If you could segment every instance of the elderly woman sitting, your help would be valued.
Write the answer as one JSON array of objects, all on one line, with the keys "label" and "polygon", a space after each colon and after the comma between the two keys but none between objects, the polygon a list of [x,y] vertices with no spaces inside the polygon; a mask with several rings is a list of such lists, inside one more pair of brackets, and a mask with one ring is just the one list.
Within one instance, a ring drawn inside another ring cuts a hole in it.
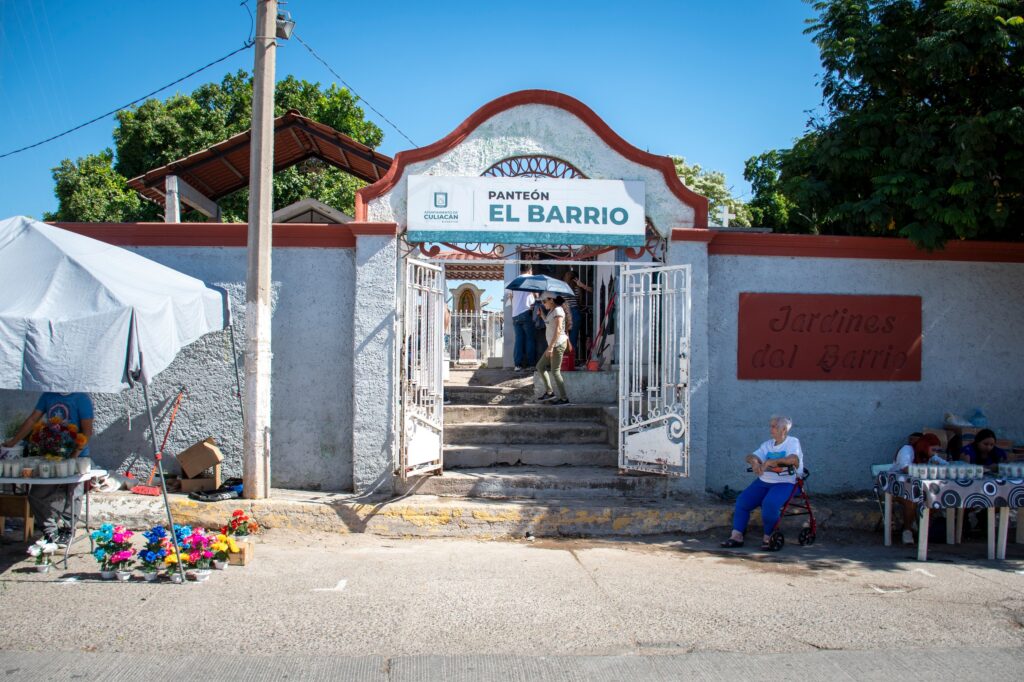
[{"label": "elderly woman sitting", "polygon": [[739,547],[744,545],[744,537],[751,512],[760,505],[764,531],[761,550],[769,550],[769,537],[780,515],[781,509],[793,492],[797,475],[803,469],[803,453],[798,439],[788,435],[793,420],[783,416],[773,416],[770,421],[771,438],[763,443],[755,452],[747,456],[746,460],[757,477],[739,496],[736,502],[731,537],[721,543],[722,547]]}]

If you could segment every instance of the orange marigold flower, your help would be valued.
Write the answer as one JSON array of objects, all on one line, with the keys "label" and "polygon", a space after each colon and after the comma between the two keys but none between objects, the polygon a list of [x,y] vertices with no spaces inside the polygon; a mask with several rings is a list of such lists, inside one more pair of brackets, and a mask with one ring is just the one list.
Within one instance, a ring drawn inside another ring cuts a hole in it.
[{"label": "orange marigold flower", "polygon": [[52,424],[60,424],[62,420],[59,417],[55,416],[50,418],[49,419],[49,423]]},{"label": "orange marigold flower", "polygon": [[78,434],[75,439],[76,445],[80,446],[84,446],[88,442],[88,438],[83,434]]}]

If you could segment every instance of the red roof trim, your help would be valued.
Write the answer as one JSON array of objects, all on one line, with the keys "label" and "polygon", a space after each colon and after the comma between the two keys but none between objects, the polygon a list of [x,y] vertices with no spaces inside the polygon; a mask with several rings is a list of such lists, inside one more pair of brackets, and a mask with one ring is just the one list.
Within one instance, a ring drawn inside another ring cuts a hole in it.
[{"label": "red roof trim", "polygon": [[492,117],[514,107],[532,104],[548,105],[563,109],[581,119],[608,145],[623,156],[639,164],[661,171],[667,186],[682,202],[695,210],[694,225],[696,229],[706,229],[708,224],[708,200],[689,189],[679,180],[670,157],[651,154],[634,147],[618,135],[595,112],[578,100],[562,93],[545,90],[523,90],[500,97],[482,106],[445,137],[427,146],[397,153],[386,175],[375,183],[357,191],[355,203],[356,220],[366,220],[366,208],[369,201],[380,196],[395,186],[409,164],[434,158],[454,148],[479,126]]},{"label": "red roof trim", "polygon": [[779,257],[876,259],[885,260],[951,261],[1024,263],[1024,243],[1013,243],[976,241],[957,241],[947,243],[944,249],[933,251],[923,251],[907,240],[899,238],[836,236],[702,231],[676,228],[672,233],[672,241],[698,241],[708,243],[708,256],[733,255]]},{"label": "red roof trim", "polygon": [[383,236],[394,236],[398,234],[398,227],[397,223],[378,223],[370,222],[354,221],[345,224],[354,235]]},{"label": "red roof trim", "polygon": [[[51,223],[58,227],[111,244],[119,246],[231,247],[247,247],[248,225],[244,223]],[[347,224],[301,223],[274,223],[272,243],[274,248],[355,248],[356,236]]]}]

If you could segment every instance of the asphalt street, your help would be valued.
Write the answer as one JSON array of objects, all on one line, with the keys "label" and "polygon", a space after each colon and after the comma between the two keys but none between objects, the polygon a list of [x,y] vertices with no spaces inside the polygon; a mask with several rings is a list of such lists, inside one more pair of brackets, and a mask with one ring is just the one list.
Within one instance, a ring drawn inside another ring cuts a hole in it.
[{"label": "asphalt street", "polygon": [[187,671],[190,660],[219,679],[649,679],[823,676],[864,680],[905,670],[942,679],[1021,679],[1024,652],[1024,547],[1011,545],[1008,562],[987,562],[982,541],[952,548],[934,545],[929,563],[917,563],[911,547],[882,547],[878,537],[858,534],[822,539],[812,547],[789,546],[776,555],[751,549],[719,550],[715,538],[665,537],[649,541],[540,540],[536,541],[398,540],[366,535],[302,535],[274,531],[260,538],[253,565],[216,572],[207,584],[101,582],[85,546],[76,546],[69,570],[38,575],[23,557],[23,545],[8,542],[0,552],[0,599],[6,616],[0,624],[0,664],[17,679],[58,679],[81,675],[91,679],[135,679],[163,661]]}]

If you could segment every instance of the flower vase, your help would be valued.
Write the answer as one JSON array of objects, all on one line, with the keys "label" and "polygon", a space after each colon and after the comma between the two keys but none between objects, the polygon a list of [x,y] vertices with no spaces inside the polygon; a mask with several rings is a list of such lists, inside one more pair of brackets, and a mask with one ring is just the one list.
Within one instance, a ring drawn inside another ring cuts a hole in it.
[{"label": "flower vase", "polygon": [[116,570],[115,575],[116,579],[121,582],[126,582],[130,580],[132,574],[132,570]]},{"label": "flower vase", "polygon": [[196,568],[192,573],[193,579],[197,582],[204,582],[208,580],[212,572],[210,568]]},{"label": "flower vase", "polygon": [[227,566],[227,560],[218,560],[214,559],[212,563],[213,568],[216,570],[225,570]]},{"label": "flower vase", "polygon": [[40,573],[44,573],[48,572],[51,566],[49,562],[37,564],[35,566],[36,571]]},{"label": "flower vase", "polygon": [[183,577],[181,573],[177,569],[173,569],[168,571],[167,575],[169,579],[172,583],[179,584],[183,583]]},{"label": "flower vase", "polygon": [[146,571],[143,573],[143,577],[146,582],[153,582],[157,580],[160,574],[154,570],[152,571]]},{"label": "flower vase", "polygon": [[115,570],[101,570],[100,573],[101,579],[106,580],[113,580],[115,577]]}]

